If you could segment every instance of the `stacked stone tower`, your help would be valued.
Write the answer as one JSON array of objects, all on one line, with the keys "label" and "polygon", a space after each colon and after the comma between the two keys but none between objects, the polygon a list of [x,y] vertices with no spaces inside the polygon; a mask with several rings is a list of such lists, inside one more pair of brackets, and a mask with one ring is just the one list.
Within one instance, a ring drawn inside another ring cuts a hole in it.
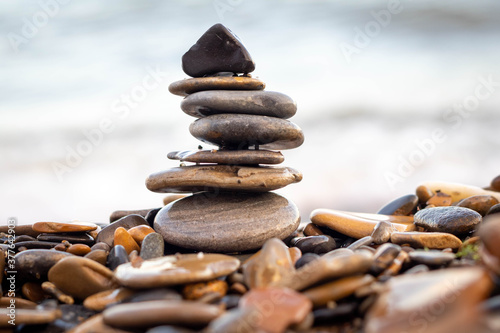
[{"label": "stacked stone tower", "polygon": [[177,167],[150,175],[146,181],[147,189],[156,192],[181,193],[186,192],[194,194],[168,204],[157,213],[154,225],[168,243],[195,250],[209,252],[233,252],[257,249],[268,239],[275,237],[283,239],[289,235],[298,227],[300,216],[295,204],[283,196],[270,192],[301,180],[302,174],[292,168],[271,166],[284,162],[284,156],[277,150],[297,148],[304,142],[303,132],[298,126],[287,120],[296,113],[296,104],[291,98],[281,93],[265,91],[265,83],[247,74],[255,70],[255,65],[246,49],[232,32],[219,23],[210,28],[182,58],[183,71],[192,78],[172,83],[169,88],[171,93],[185,97],[180,106],[185,113],[198,119],[189,126],[190,133],[199,140],[220,147],[212,150],[178,151],[169,153],[167,158],[195,164]]}]

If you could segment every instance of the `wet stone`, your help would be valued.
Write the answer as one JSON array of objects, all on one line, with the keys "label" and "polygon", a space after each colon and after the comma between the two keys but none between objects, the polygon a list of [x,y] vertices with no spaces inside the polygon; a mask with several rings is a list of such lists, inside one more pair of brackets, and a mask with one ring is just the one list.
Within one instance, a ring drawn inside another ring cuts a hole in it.
[{"label": "wet stone", "polygon": [[277,150],[298,148],[304,141],[304,136],[302,130],[295,124],[290,121],[273,117],[252,115],[234,114],[218,114],[199,119],[192,123],[189,129],[191,134],[196,138],[204,142],[216,145],[223,148],[238,149],[245,149],[249,147],[257,145],[261,148],[266,149],[273,149]]},{"label": "wet stone", "polygon": [[371,236],[366,236],[364,237],[359,239],[348,246],[347,249],[349,249],[353,251],[358,249],[364,246],[367,246],[374,242]]},{"label": "wet stone", "polygon": [[[286,198],[274,193],[199,193],[174,202],[164,207],[158,214],[155,221],[155,230],[161,234],[166,242],[174,245],[188,247],[199,251],[216,252],[232,252],[250,250],[261,247],[267,240],[274,237],[284,239],[298,227],[300,217],[297,207]],[[245,229],[245,233],[240,232]]]},{"label": "wet stone", "polygon": [[107,309],[103,313],[104,323],[113,327],[124,328],[151,327],[168,324],[195,327],[203,327],[223,313],[223,310],[217,306],[204,304],[199,302],[181,301],[155,301],[141,302],[140,307],[133,303],[116,305]]},{"label": "wet stone", "polygon": [[128,215],[110,224],[103,228],[99,233],[97,239],[96,237],[96,242],[103,242],[107,244],[111,247],[113,244],[115,230],[120,227],[122,227],[128,230],[133,227],[140,225],[148,225],[147,221],[142,216],[138,215]]},{"label": "wet stone", "polygon": [[170,153],[166,156],[170,159],[196,163],[215,163],[222,164],[243,165],[266,164],[280,164],[285,160],[281,152],[265,150],[199,150],[197,151],[176,151]]},{"label": "wet stone", "polygon": [[134,227],[127,230],[127,231],[137,244],[141,245],[144,239],[147,235],[155,232],[155,231],[152,227],[144,225],[141,225]]},{"label": "wet stone", "polygon": [[230,113],[233,114],[246,114],[267,116],[287,119],[295,115],[297,107],[294,101],[288,96],[279,92],[267,91],[204,91],[189,95],[181,102],[181,109],[187,114],[194,117],[200,118],[216,114]]},{"label": "wet stone", "polygon": [[164,252],[164,239],[160,234],[155,232],[147,235],[142,242],[140,255],[142,259],[146,260],[155,258],[163,256]]},{"label": "wet stone", "polygon": [[381,221],[376,224],[376,225],[373,230],[372,235],[371,233],[372,241],[376,244],[381,244],[385,243],[389,241],[391,236],[391,233],[395,231],[395,229],[392,225],[391,223],[385,221]]},{"label": "wet stone", "polygon": [[146,181],[146,185],[149,190],[155,192],[192,192],[209,191],[213,192],[224,191],[259,192],[266,192],[278,189],[302,180],[302,174],[293,168],[285,167],[255,166],[223,165],[193,165],[173,168],[150,175]]},{"label": "wet stone", "polygon": [[431,266],[442,266],[447,265],[452,262],[455,258],[455,254],[451,253],[447,253],[440,251],[424,251],[418,250],[420,251],[414,251],[408,254],[411,260],[417,264],[423,264]]},{"label": "wet stone", "polygon": [[336,243],[334,239],[330,236],[324,235],[314,236],[302,237],[298,238],[292,245],[298,247],[302,253],[313,253],[320,254],[330,252],[336,248]]},{"label": "wet stone", "polygon": [[44,292],[39,283],[32,282],[28,282],[23,284],[22,288],[22,292],[23,296],[33,302],[37,303],[42,301],[46,298],[46,294]]},{"label": "wet stone", "polygon": [[376,214],[393,215],[408,215],[413,212],[413,210],[417,207],[418,203],[418,196],[411,194],[409,194],[396,199],[390,202],[381,208]]},{"label": "wet stone", "polygon": [[201,91],[210,90],[263,90],[265,87],[265,83],[259,79],[242,76],[234,76],[232,77],[208,77],[188,79],[174,82],[169,85],[169,91],[175,95],[184,96]]},{"label": "wet stone", "polygon": [[37,236],[37,240],[41,241],[50,242],[54,242],[58,243],[64,240],[69,241],[72,245],[78,243],[87,245],[92,246],[95,242],[93,237],[86,233],[56,233],[58,234],[50,233],[42,233]]},{"label": "wet stone", "polygon": [[295,268],[298,269],[306,265],[311,262],[320,258],[321,257],[317,254],[313,253],[304,253],[295,264]]},{"label": "wet stone", "polygon": [[143,261],[135,266],[129,263],[118,266],[115,272],[115,279],[123,286],[133,288],[151,288],[206,281],[232,273],[239,267],[240,261],[229,256],[218,254],[200,254],[187,254],[172,256],[167,256]]},{"label": "wet stone", "polygon": [[109,253],[108,257],[107,258],[107,266],[113,271],[119,266],[121,265],[129,262],[128,254],[125,248],[121,245],[115,245]]},{"label": "wet stone", "polygon": [[445,232],[457,235],[463,235],[473,231],[482,220],[482,218],[480,214],[470,209],[461,207],[452,206],[448,207],[439,207],[423,209],[416,213],[414,217],[415,225],[422,227],[428,231],[439,232]]},{"label": "wet stone", "polygon": [[494,205],[499,204],[499,201],[494,197],[490,195],[477,195],[464,199],[457,203],[457,206],[471,209],[479,213],[480,215],[485,216],[488,212]]},{"label": "wet stone", "polygon": [[98,227],[96,224],[92,223],[76,222],[72,223],[54,222],[38,222],[34,223],[32,227],[34,231],[41,233],[59,233],[78,232],[82,232],[91,231],[97,229]]},{"label": "wet stone", "polygon": [[188,75],[194,77],[200,77],[220,72],[249,73],[255,70],[255,65],[250,55],[243,45],[239,40],[231,31],[221,24],[215,24],[201,36],[199,40],[182,56],[182,67],[184,72]]},{"label": "wet stone", "polygon": [[447,248],[458,249],[462,243],[460,239],[453,235],[449,233],[431,232],[394,232],[391,236],[391,242],[397,244],[402,245],[407,244],[415,248],[445,249]]},{"label": "wet stone", "polygon": [[33,249],[29,250],[23,251],[15,255],[15,264],[16,270],[23,274],[26,274],[37,279],[45,280],[50,269],[60,260],[64,258],[73,256],[72,254],[64,252],[42,249]]}]

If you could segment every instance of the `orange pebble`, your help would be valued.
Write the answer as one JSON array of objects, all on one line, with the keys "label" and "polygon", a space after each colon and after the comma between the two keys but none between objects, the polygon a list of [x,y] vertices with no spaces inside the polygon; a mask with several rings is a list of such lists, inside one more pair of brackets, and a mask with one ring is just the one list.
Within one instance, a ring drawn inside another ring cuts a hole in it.
[{"label": "orange pebble", "polygon": [[300,249],[296,247],[291,247],[288,249],[289,251],[292,262],[292,263],[294,266],[297,261],[302,255],[302,253]]},{"label": "orange pebble", "polygon": [[68,248],[66,252],[72,253],[72,254],[80,256],[83,256],[91,252],[91,248],[87,245],[83,244],[73,244]]},{"label": "orange pebble", "polygon": [[125,249],[128,255],[129,254],[135,250],[140,253],[140,248],[139,246],[132,236],[128,233],[126,229],[122,227],[120,227],[115,230],[114,237],[114,245],[122,245]]},{"label": "orange pebble", "polygon": [[22,285],[22,294],[29,300],[37,303],[43,301],[46,297],[45,293],[42,288],[40,284],[33,282],[28,282]]},{"label": "orange pebble", "polygon": [[145,225],[138,225],[128,230],[128,232],[138,244],[141,244],[143,240],[148,234],[156,232],[155,231],[155,230],[149,226]]}]

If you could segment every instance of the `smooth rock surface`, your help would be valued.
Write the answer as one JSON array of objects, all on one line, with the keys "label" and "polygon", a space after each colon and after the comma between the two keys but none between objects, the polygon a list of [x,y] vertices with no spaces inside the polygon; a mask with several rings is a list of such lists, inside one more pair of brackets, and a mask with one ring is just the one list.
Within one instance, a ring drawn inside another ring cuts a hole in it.
[{"label": "smooth rock surface", "polygon": [[140,254],[141,258],[145,260],[151,259],[163,256],[164,252],[164,244],[165,246],[164,240],[161,234],[155,232],[147,235],[142,242]]},{"label": "smooth rock surface", "polygon": [[491,208],[500,202],[494,197],[490,195],[477,195],[464,199],[457,203],[457,206],[471,209],[479,213],[480,215],[485,216]]},{"label": "smooth rock surface", "polygon": [[75,234],[71,233],[42,233],[37,236],[37,240],[41,241],[50,242],[62,242],[64,239],[72,244],[78,243],[85,244],[91,246],[95,243],[94,238],[86,233],[79,233]]},{"label": "smooth rock surface", "polygon": [[35,222],[32,227],[34,231],[41,233],[56,233],[79,232],[83,232],[95,230],[99,227],[95,223],[76,222],[70,222],[66,223],[60,222]]},{"label": "smooth rock surface", "polygon": [[158,258],[143,261],[137,265],[129,263],[118,266],[115,272],[115,277],[122,286],[133,288],[151,288],[206,281],[232,273],[239,267],[240,263],[237,259],[221,254],[207,254],[200,253],[196,254],[190,254],[166,256]]},{"label": "smooth rock surface", "polygon": [[[371,235],[374,229],[377,225],[378,221],[362,217],[339,211],[326,209],[316,209],[311,214],[310,218],[313,223],[319,226],[324,226],[350,237],[358,239]],[[406,224],[400,223],[391,223],[393,228],[398,231],[408,231],[415,230],[415,226],[413,223],[403,222]],[[402,221],[406,221],[405,216],[402,216]]]},{"label": "smooth rock surface", "polygon": [[169,91],[175,95],[184,96],[201,91],[210,90],[263,90],[265,87],[265,83],[259,79],[242,76],[233,76],[231,77],[208,77],[188,79],[174,82],[169,85]]},{"label": "smooth rock surface", "polygon": [[64,258],[73,256],[72,254],[65,252],[42,249],[33,249],[20,252],[15,255],[15,266],[17,271],[27,274],[38,279],[46,279],[49,270],[60,260]]},{"label": "smooth rock surface", "polygon": [[456,235],[463,235],[473,231],[482,220],[481,215],[475,211],[467,208],[452,206],[448,207],[437,207],[424,209],[417,212],[414,216],[414,224],[429,231],[450,233]]},{"label": "smooth rock surface", "polygon": [[141,215],[131,214],[133,215],[128,215],[108,225],[101,230],[96,238],[96,242],[103,242],[107,244],[111,247],[113,246],[114,236],[115,230],[120,227],[122,227],[128,230],[133,227],[140,225],[149,225],[145,219]]},{"label": "smooth rock surface", "polygon": [[255,65],[250,55],[238,38],[228,29],[219,23],[209,28],[199,39],[182,57],[182,69],[188,75],[194,77],[199,77],[220,72],[249,73],[255,70]]},{"label": "smooth rock surface", "polygon": [[439,266],[446,265],[452,262],[455,258],[455,254],[451,253],[447,253],[440,251],[426,251],[418,250],[409,253],[409,256],[412,261],[418,264],[423,264],[431,266]]},{"label": "smooth rock surface", "polygon": [[398,198],[388,203],[381,208],[376,214],[393,215],[402,215],[404,216],[410,214],[416,207],[418,203],[418,198],[415,194],[410,194]]},{"label": "smooth rock surface", "polygon": [[374,255],[374,259],[372,264],[370,270],[374,275],[378,275],[388,268],[397,257],[401,251],[401,247],[398,245],[389,243],[385,243],[380,246],[376,251]]},{"label": "smooth rock surface", "polygon": [[140,248],[136,241],[134,239],[128,232],[125,228],[121,227],[120,227],[115,230],[114,237],[114,246],[120,245],[124,247],[125,251],[129,254],[133,251],[135,251],[139,252]]},{"label": "smooth rock surface", "polygon": [[394,232],[391,236],[391,242],[393,243],[402,245],[407,244],[415,248],[424,248],[426,247],[432,249],[445,249],[447,248],[458,249],[462,244],[461,240],[452,234],[448,233],[432,232]]},{"label": "smooth rock surface", "polygon": [[199,150],[197,151],[177,151],[168,153],[167,157],[170,159],[198,163],[214,163],[223,164],[242,165],[265,164],[280,164],[285,160],[281,152],[265,150]]},{"label": "smooth rock surface", "polygon": [[191,124],[189,129],[191,134],[196,138],[204,142],[231,149],[245,149],[248,147],[257,145],[261,148],[266,149],[273,149],[277,150],[298,148],[304,141],[304,135],[301,129],[295,124],[287,120],[265,116],[234,114],[218,114],[202,118],[197,120]]},{"label": "smooth rock surface", "polygon": [[391,223],[385,221],[382,221],[378,222],[376,226],[375,226],[371,235],[372,239],[375,244],[382,244],[388,242],[392,233],[392,232],[396,231],[394,227],[393,227]]},{"label": "smooth rock surface", "polygon": [[129,259],[128,254],[126,250],[123,246],[118,244],[113,247],[109,253],[109,254],[107,258],[107,266],[113,271],[119,266],[121,265],[129,262]]},{"label": "smooth rock surface", "polygon": [[249,250],[259,248],[270,238],[284,239],[298,227],[300,220],[300,215],[296,206],[286,198],[274,193],[209,193],[205,192],[193,195],[174,202],[164,207],[157,215],[155,221],[155,230],[161,234],[167,243],[202,251],[213,252],[232,252]]},{"label": "smooth rock surface", "polygon": [[267,116],[287,119],[294,116],[297,110],[296,103],[288,96],[279,92],[267,91],[225,91],[204,91],[195,93],[188,96],[181,102],[181,109],[187,114],[194,117],[200,118],[216,114],[228,113],[235,114],[246,114]]},{"label": "smooth rock surface", "polygon": [[500,201],[500,192],[488,191],[476,186],[467,185],[463,184],[447,182],[431,181],[422,183],[424,184],[420,184],[427,187],[434,193],[438,191],[448,194],[452,197],[452,202],[457,202],[472,196],[479,195],[491,195]]},{"label": "smooth rock surface", "polygon": [[300,249],[302,253],[312,253],[321,254],[329,252],[333,250],[337,247],[335,239],[330,236],[326,235],[319,235],[315,236],[311,236],[303,237],[299,238],[290,245],[295,246]]},{"label": "smooth rock surface", "polygon": [[177,167],[155,173],[149,176],[146,181],[146,185],[149,190],[155,192],[171,192],[175,193],[182,192],[223,191],[265,192],[275,190],[300,181],[302,180],[302,174],[293,168],[285,167],[276,167],[264,166],[256,167],[233,165],[195,165],[191,166]]},{"label": "smooth rock surface", "polygon": [[56,285],[56,287],[65,293],[76,298],[83,300],[87,297],[95,293],[115,288],[115,284],[112,271],[98,263],[89,259],[76,256],[72,256],[58,261],[49,271],[48,276],[48,280]]}]

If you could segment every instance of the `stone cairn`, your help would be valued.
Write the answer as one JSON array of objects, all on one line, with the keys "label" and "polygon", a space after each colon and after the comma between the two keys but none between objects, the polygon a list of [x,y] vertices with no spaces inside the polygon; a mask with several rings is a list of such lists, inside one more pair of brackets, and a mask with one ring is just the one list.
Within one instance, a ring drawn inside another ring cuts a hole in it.
[{"label": "stone cairn", "polygon": [[219,252],[245,251],[259,248],[270,238],[284,239],[297,229],[300,219],[297,207],[285,197],[269,192],[302,180],[302,174],[289,167],[267,166],[283,162],[283,155],[275,150],[296,148],[303,143],[304,137],[301,128],[286,119],[296,114],[296,104],[290,97],[278,92],[264,91],[265,83],[249,75],[256,68],[249,53],[233,33],[221,24],[215,24],[182,57],[182,66],[185,73],[194,78],[173,82],[169,88],[171,93],[185,97],[180,106],[185,113],[198,119],[190,125],[190,133],[203,142],[218,146],[218,150],[176,151],[168,154],[168,158],[197,164],[178,167],[152,174],[146,181],[147,189],[156,192],[181,193],[190,192],[195,194],[171,203],[158,212],[154,226],[167,243],[200,251]]}]

